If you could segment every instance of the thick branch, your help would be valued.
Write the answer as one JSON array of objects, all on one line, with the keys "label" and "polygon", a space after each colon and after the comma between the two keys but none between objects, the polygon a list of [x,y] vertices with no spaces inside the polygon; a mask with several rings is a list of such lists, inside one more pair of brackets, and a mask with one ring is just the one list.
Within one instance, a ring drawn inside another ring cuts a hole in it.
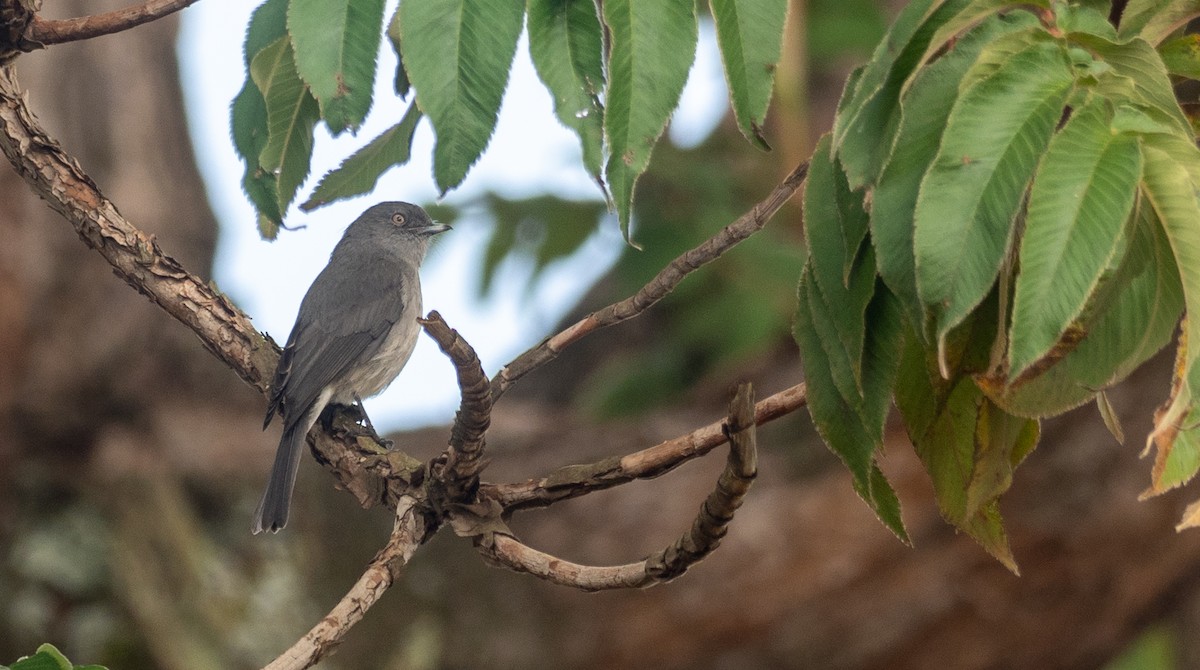
[{"label": "thick branch", "polygon": [[[702,456],[729,440],[725,430],[726,423],[722,420],[700,428],[686,435],[671,439],[649,448],[620,457],[614,457],[586,465],[576,465],[563,467],[542,478],[514,484],[483,484],[480,489],[480,496],[497,501],[507,512],[548,506],[562,500],[581,496],[597,490],[611,488],[636,479],[648,479],[660,476],[689,460]],[[807,401],[806,386],[802,383],[760,401],[754,407],[753,423],[759,425],[783,416],[805,405]]]},{"label": "thick branch", "polygon": [[198,0],[148,0],[145,3],[98,15],[59,20],[51,20],[35,17],[29,27],[25,37],[41,46],[87,39],[123,31],[164,17],[194,4]]},{"label": "thick branch", "polygon": [[767,222],[797,190],[807,175],[809,163],[805,162],[797,167],[762,201],[708,240],[675,259],[634,295],[590,314],[579,321],[520,355],[497,373],[490,384],[494,402],[518,379],[556,357],[566,347],[598,329],[616,324],[635,317],[666,296],[690,273],[717,258],[734,246],[763,228]]},{"label": "thick branch", "polygon": [[206,347],[253,387],[264,392],[278,357],[278,347],[251,325],[249,318],[221,294],[186,271],[177,261],[164,253],[153,238],[130,224],[99,190],[74,158],[65,153],[59,144],[41,128],[27,106],[11,66],[0,66],[0,148],[29,186],[72,225],[83,241],[103,256],[123,280],[194,331]]},{"label": "thick branch", "polygon": [[363,574],[348,592],[328,614],[290,648],[265,667],[264,670],[298,670],[311,667],[336,648],[350,629],[363,618],[366,612],[396,580],[402,567],[409,561],[416,550],[426,539],[428,528],[418,500],[411,496],[403,496],[399,502],[394,528],[387,544],[368,565]]},{"label": "thick branch", "polygon": [[528,573],[556,584],[590,591],[649,587],[676,579],[717,548],[756,475],[755,410],[751,385],[742,384],[731,404],[729,418],[721,424],[731,444],[729,457],[715,489],[706,499],[690,529],[668,547],[637,563],[603,567],[578,565],[529,547],[505,532],[491,532],[482,536],[476,547],[489,559],[513,570]]}]

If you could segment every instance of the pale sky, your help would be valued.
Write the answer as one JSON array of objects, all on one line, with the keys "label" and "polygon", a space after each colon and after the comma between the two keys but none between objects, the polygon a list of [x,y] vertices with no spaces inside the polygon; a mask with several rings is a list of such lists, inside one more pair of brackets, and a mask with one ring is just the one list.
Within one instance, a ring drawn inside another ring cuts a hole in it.
[{"label": "pale sky", "polygon": [[[417,130],[410,164],[387,171],[372,194],[304,213],[293,207],[284,220],[288,226],[306,226],[303,230],[282,233],[274,243],[258,237],[253,210],[239,186],[243,168],[229,140],[229,105],[244,81],[241,48],[247,21],[256,4],[237,0],[207,0],[184,10],[179,50],[190,127],[210,201],[222,227],[214,276],[218,285],[252,316],[256,325],[281,343],[286,340],[304,292],[323,266],[346,225],[372,203],[383,200],[433,201],[437,193],[431,174],[432,131],[426,119]],[[550,266],[527,301],[521,288],[531,269],[523,263],[505,262],[489,296],[480,301],[475,294],[487,231],[486,222],[463,219],[441,237],[422,270],[424,311],[435,309],[475,347],[489,376],[527,347],[547,336],[560,317],[618,257],[624,243],[614,218],[574,256]],[[511,198],[550,192],[568,198],[599,200],[600,194],[580,164],[577,138],[556,121],[550,96],[536,77],[523,35],[495,134],[487,150],[462,185],[444,198],[446,204],[462,203],[491,189]],[[448,422],[457,408],[458,394],[452,367],[428,337],[422,337],[410,363],[388,390],[365,404],[380,431]],[[683,146],[695,145],[711,132],[727,109],[725,85],[711,24],[703,23],[697,60],[669,131],[670,140]],[[400,119],[405,107],[392,90],[396,59],[387,41],[382,42],[375,103],[360,133],[332,139],[319,124],[311,174],[296,198],[301,203],[322,174]],[[385,22],[397,4],[390,1]]]}]

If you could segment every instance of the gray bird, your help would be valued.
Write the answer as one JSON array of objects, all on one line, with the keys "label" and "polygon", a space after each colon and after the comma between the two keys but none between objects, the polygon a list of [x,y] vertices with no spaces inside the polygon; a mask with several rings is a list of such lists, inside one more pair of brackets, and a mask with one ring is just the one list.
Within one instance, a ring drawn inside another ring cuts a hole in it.
[{"label": "gray bird", "polygon": [[405,202],[384,202],[371,207],[349,226],[331,254],[330,261],[311,285],[301,304],[298,315],[274,374],[264,429],[279,412],[284,429],[264,496],[255,514],[252,532],[277,531],[287,524],[292,493],[305,437],[327,404],[349,404],[379,393],[395,379],[410,357],[417,339],[422,305],[418,271],[432,236],[448,230],[449,226],[433,222],[422,208]]}]

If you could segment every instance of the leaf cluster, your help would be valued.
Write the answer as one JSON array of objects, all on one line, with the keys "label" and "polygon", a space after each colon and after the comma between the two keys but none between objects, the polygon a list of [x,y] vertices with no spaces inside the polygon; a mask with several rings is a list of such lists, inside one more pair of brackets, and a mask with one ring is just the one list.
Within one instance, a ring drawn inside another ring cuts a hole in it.
[{"label": "leaf cluster", "polygon": [[[527,27],[530,53],[539,76],[553,98],[557,119],[579,137],[584,165],[617,210],[623,231],[628,235],[634,189],[680,97],[695,54],[698,16],[695,0],[640,2],[633,0],[529,0],[526,4],[480,0],[405,0],[383,29],[384,0],[267,0],[254,12],[245,41],[246,80],[231,109],[234,143],[245,164],[243,187],[258,211],[262,234],[273,237],[309,173],[315,126],[322,120],[334,135],[359,129],[372,104],[380,38],[384,32],[399,58],[393,87],[401,98],[416,93],[404,117],[324,176],[301,207],[307,209],[372,190],[383,172],[410,159],[412,135],[422,118],[429,119],[436,137],[433,158],[434,178],[443,193],[459,185],[490,142],[523,25]],[[709,0],[735,115],[745,137],[765,150],[762,127],[780,54],[787,0]]]},{"label": "leaf cluster", "polygon": [[[852,471],[857,490],[890,529],[907,540],[896,498],[876,464],[892,399],[918,454],[931,476],[943,516],[1015,571],[997,504],[1018,465],[1037,445],[1040,421],[1094,399],[1115,434],[1121,434],[1103,394],[1170,341],[1183,313],[1175,376],[1147,444],[1158,448],[1149,495],[1183,484],[1200,470],[1195,390],[1200,390],[1200,326],[1200,292],[1200,158],[1192,123],[1175,98],[1174,84],[1198,73],[1194,36],[1180,34],[1200,10],[1196,2],[1131,0],[1113,25],[1109,3],[1093,1],[915,0],[903,10],[867,64],[855,71],[845,88],[832,131],[816,147],[804,201],[808,258],[802,274],[795,334],[804,359],[812,417],[824,439]],[[1183,525],[1195,525],[1200,513],[1191,510]]]}]

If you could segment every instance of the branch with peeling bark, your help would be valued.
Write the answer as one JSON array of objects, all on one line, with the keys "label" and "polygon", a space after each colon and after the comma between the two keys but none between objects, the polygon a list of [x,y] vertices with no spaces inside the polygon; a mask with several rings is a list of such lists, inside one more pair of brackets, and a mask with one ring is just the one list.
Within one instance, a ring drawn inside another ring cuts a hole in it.
[{"label": "branch with peeling bark", "polygon": [[[520,356],[489,381],[470,345],[434,311],[421,324],[455,365],[462,399],[445,453],[426,464],[387,448],[349,412],[337,411],[308,435],[314,454],[364,506],[383,504],[398,510],[392,537],[350,591],[326,617],[269,668],[307,668],[332,650],[390,585],[416,549],[444,525],[474,539],[484,556],[501,565],[581,589],[643,587],[671,580],[716,548],[755,474],[754,426],[800,408],[806,401],[804,385],[795,386],[755,404],[747,385],[735,400],[729,419],[640,451],[588,465],[566,467],[539,479],[509,484],[479,483],[486,462],[484,447],[493,405],[513,383],[592,331],[636,317],[674,289],[687,276],[762,228],[802,182],[808,167],[801,164],[759,204],[704,243],[678,257],[635,295],[595,312]],[[275,343],[252,326],[248,317],[216,290],[190,273],[161,249],[157,242],[127,221],[68,153],[36,123],[10,66],[0,66],[0,149],[30,186],[71,224],[84,242],[101,254],[121,278],[197,334],[203,344],[253,387],[264,393],[280,352]],[[731,444],[730,457],[718,483],[688,532],[663,551],[628,566],[593,568],[571,564],[519,543],[504,523],[510,514],[640,479],[656,477],[727,442]]]}]

